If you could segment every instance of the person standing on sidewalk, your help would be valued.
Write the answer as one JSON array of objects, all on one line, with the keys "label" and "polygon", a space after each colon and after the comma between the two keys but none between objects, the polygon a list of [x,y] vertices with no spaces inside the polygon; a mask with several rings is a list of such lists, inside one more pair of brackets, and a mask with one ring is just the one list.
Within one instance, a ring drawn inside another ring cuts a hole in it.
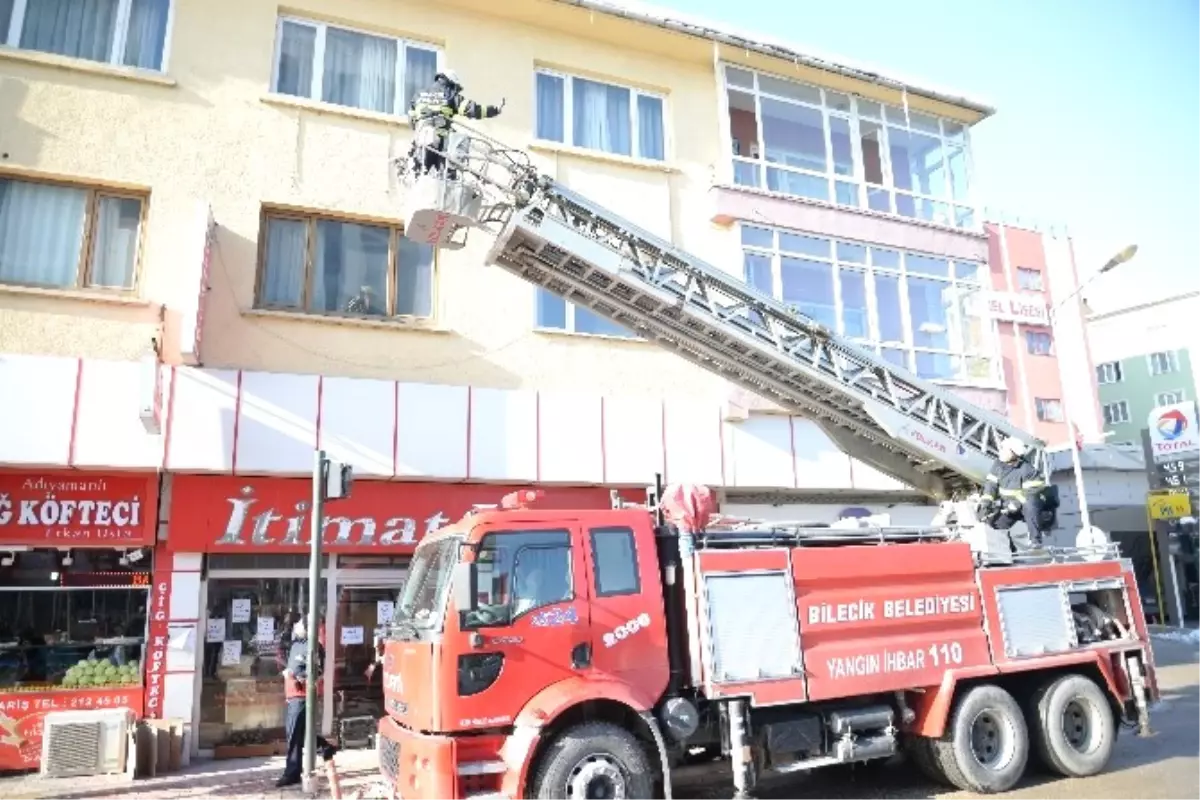
[{"label": "person standing on sidewalk", "polygon": [[[310,666],[307,662],[307,632],[303,617],[293,625],[291,645],[286,669],[283,674],[285,690],[287,751],[285,769],[275,786],[282,787],[298,784],[302,779],[302,763],[306,726],[306,688],[308,680],[320,681],[322,672],[323,647],[317,646],[317,664]],[[325,760],[331,759],[338,749],[318,734],[316,744]]]}]

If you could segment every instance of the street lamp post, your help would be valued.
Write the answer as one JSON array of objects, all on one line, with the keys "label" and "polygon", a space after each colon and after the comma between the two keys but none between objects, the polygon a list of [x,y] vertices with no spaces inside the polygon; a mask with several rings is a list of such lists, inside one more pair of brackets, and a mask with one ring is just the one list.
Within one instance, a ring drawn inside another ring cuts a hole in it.
[{"label": "street lamp post", "polygon": [[[1075,485],[1079,504],[1081,529],[1089,528],[1091,523],[1085,488],[1076,428],[1066,398],[1066,379],[1061,358],[1056,355],[1055,361],[1063,391],[1060,401],[1068,429]],[[1058,342],[1058,334],[1056,324],[1058,311],[1068,302],[1076,297],[1088,286],[1100,276],[1131,260],[1137,252],[1137,245],[1129,245],[1111,258],[1094,274],[1078,286],[1067,296],[1054,305],[1048,315],[1048,321],[1053,341]],[[1086,331],[1083,335],[1086,342]]]}]

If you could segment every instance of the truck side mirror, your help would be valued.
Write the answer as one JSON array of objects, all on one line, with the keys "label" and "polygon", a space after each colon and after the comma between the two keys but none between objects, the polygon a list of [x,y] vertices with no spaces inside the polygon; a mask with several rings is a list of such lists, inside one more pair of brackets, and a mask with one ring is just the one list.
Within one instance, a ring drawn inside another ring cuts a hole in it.
[{"label": "truck side mirror", "polygon": [[452,577],[452,586],[453,598],[456,610],[461,613],[475,610],[476,601],[476,563],[460,561],[454,565]]}]

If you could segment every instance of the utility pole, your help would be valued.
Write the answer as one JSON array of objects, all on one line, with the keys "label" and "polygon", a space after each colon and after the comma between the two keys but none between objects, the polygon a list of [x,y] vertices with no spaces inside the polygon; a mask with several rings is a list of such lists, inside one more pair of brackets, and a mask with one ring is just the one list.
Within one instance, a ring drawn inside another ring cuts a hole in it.
[{"label": "utility pole", "polygon": [[309,605],[307,627],[307,670],[305,714],[305,737],[303,753],[302,787],[305,792],[312,792],[316,757],[316,708],[318,682],[325,677],[317,672],[321,594],[319,588],[321,573],[321,553],[324,525],[324,507],[326,502],[350,497],[352,480],[352,466],[328,459],[324,451],[319,449],[314,452],[314,464],[312,480],[312,502],[309,578]]}]

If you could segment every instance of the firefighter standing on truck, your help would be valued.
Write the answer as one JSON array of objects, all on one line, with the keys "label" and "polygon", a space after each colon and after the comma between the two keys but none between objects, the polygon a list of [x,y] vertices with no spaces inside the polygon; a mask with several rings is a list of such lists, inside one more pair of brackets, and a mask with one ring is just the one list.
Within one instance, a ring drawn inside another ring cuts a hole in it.
[{"label": "firefighter standing on truck", "polygon": [[[999,448],[999,459],[995,462],[986,478],[983,493],[984,502],[1000,504],[998,516],[992,524],[995,529],[1008,531],[1010,541],[1018,551],[1026,551],[1041,547],[1043,534],[1039,520],[1040,504],[1040,493],[1047,485],[1039,470],[1025,459],[1026,447],[1020,440],[1010,437],[1002,441]],[[1023,534],[1013,534],[1012,527],[1019,519],[1025,522],[1027,532]]]},{"label": "firefighter standing on truck", "polygon": [[494,118],[502,112],[503,100],[500,107],[489,105],[485,107],[472,100],[465,100],[463,93],[463,87],[455,71],[449,69],[437,72],[434,82],[430,87],[413,98],[409,111],[409,118],[414,131],[414,140],[410,156],[413,173],[417,175],[440,169],[445,162],[444,155],[452,119],[459,115],[475,120]]}]

